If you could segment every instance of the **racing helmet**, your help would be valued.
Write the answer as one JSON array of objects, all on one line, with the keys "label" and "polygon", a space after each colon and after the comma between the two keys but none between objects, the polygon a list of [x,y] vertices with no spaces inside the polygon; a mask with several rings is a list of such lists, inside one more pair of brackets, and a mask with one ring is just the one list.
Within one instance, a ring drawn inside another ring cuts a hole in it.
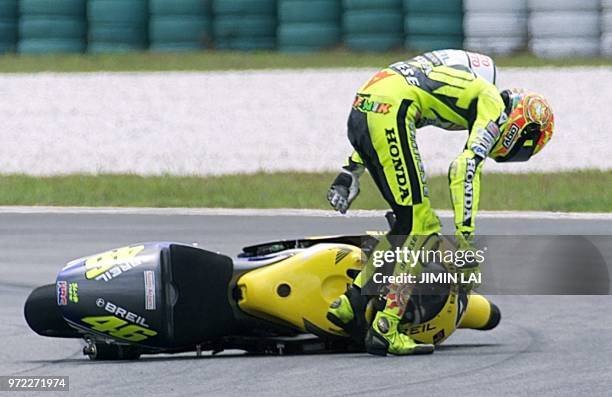
[{"label": "racing helmet", "polygon": [[528,160],[545,146],[552,137],[554,129],[554,117],[552,109],[546,99],[539,94],[519,89],[511,89],[502,91],[501,95],[506,105],[505,115],[501,117],[506,120],[500,123],[500,137],[488,155],[497,162],[522,162]]}]

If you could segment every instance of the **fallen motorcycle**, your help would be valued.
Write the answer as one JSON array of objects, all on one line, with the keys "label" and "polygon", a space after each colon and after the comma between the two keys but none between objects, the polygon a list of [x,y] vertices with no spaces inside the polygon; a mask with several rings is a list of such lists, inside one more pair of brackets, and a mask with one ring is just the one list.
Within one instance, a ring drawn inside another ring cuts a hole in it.
[{"label": "fallen motorcycle", "polygon": [[[246,247],[235,259],[184,243],[155,242],[133,245],[70,261],[58,274],[56,283],[39,287],[32,291],[25,304],[25,318],[32,330],[43,336],[85,339],[84,354],[95,360],[137,359],[141,354],[151,354],[210,351],[214,353],[229,349],[238,349],[257,354],[290,354],[294,353],[359,351],[362,347],[356,344],[325,317],[330,303],[347,288],[362,267],[364,253],[378,240],[373,234],[278,241]],[[414,290],[407,313],[404,329],[417,341],[440,344],[459,328],[486,330],[494,328],[500,321],[500,309],[480,294],[464,291],[456,285],[437,285],[443,293]],[[428,271],[444,271],[446,264],[428,264]]]}]

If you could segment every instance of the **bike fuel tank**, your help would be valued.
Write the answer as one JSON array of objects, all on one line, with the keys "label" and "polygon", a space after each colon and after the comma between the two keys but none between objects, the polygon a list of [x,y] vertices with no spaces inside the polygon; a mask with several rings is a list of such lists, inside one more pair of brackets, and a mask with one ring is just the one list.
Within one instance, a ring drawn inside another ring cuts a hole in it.
[{"label": "bike fuel tank", "polygon": [[360,270],[362,266],[360,249],[354,246],[343,244],[317,244],[273,265],[260,268],[246,273],[236,282],[240,292],[239,306],[241,310],[256,317],[287,325],[304,332],[313,332],[313,326],[318,333],[341,335],[343,332],[326,319],[326,313],[331,302],[344,292],[352,282],[351,276]]}]

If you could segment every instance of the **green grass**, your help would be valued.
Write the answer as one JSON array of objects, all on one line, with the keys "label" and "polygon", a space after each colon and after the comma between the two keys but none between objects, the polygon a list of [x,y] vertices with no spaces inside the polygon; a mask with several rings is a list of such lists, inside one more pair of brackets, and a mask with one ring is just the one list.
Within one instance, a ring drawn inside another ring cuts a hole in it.
[{"label": "green grass", "polygon": [[[42,178],[19,175],[0,176],[0,205],[110,206],[185,207],[278,208],[309,208],[328,209],[325,193],[334,175],[330,173],[279,173],[271,174],[259,173],[213,177],[176,177],[172,176],[146,177],[131,175],[79,175],[46,177]],[[484,174],[482,182],[481,210],[524,210],[608,212],[612,210],[612,171],[583,171],[551,174]],[[363,209],[383,209],[387,208],[369,177],[365,176],[362,182],[362,193],[352,208]],[[446,177],[431,177],[429,182],[433,207],[440,209],[451,208]]]},{"label": "green grass", "polygon": [[[138,53],[95,55],[0,55],[0,73],[19,73],[48,71],[59,72],[127,71],[192,71],[263,69],[280,68],[284,69],[301,68],[358,67],[369,67],[378,68],[398,60],[409,58],[412,54],[408,52],[398,52],[378,54],[370,53],[357,53],[339,50],[310,54],[286,54],[274,52],[222,52],[208,51],[174,54]],[[548,60],[540,59],[530,55],[524,54],[511,57],[495,57],[500,66],[527,67],[556,66],[612,66],[612,59],[601,58]]]}]

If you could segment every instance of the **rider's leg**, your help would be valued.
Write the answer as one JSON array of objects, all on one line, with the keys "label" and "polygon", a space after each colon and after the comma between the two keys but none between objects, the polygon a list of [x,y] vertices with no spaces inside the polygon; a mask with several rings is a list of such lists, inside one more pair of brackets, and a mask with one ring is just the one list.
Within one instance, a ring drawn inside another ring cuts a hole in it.
[{"label": "rider's leg", "polygon": [[[374,266],[373,255],[371,255],[361,271],[357,276],[353,283],[344,294],[337,298],[331,305],[328,311],[327,316],[328,320],[344,330],[359,344],[363,343],[368,327],[365,317],[365,311],[370,296],[378,296],[380,293],[377,286],[371,283],[373,276],[379,269]],[[401,218],[400,222],[396,222],[394,226],[390,232],[380,240],[373,250],[379,252],[392,251],[403,244],[402,234],[406,234],[410,232],[405,230],[407,224],[412,225],[412,213],[411,208],[400,212],[396,211],[396,218]],[[395,262],[391,262],[387,266],[394,266]]]},{"label": "rider's leg", "polygon": [[[387,251],[403,245],[409,233],[424,233],[427,225],[432,222],[430,216],[424,216],[423,212],[433,214],[429,205],[427,186],[423,168],[416,144],[414,123],[408,121],[419,110],[411,108],[411,101],[405,100],[392,104],[390,112],[383,114],[366,113],[353,109],[348,120],[348,136],[351,143],[362,159],[382,195],[394,210],[397,220],[391,233],[381,240],[375,251]],[[365,312],[367,298],[362,290],[367,288],[376,269],[373,265],[372,255],[349,291],[331,304],[327,317],[330,321],[344,329],[356,340],[361,340],[366,330]],[[397,333],[397,322],[390,322],[391,331],[383,334],[391,338],[389,352],[406,354],[415,350],[401,348],[413,342],[408,336]],[[436,228],[435,232],[439,231],[439,221],[434,214]],[[383,103],[391,98],[386,97],[379,100]],[[372,102],[379,99],[371,97]],[[395,266],[394,260],[390,265]]]},{"label": "rider's leg", "polygon": [[[368,114],[367,119],[372,151],[363,156],[366,165],[383,196],[388,201],[396,216],[396,222],[391,233],[387,238],[391,246],[401,246],[411,251],[420,249],[428,236],[441,230],[439,220],[431,208],[425,172],[417,144],[415,121],[418,111],[418,95],[414,101],[403,99],[392,107],[393,111],[384,115],[376,115]],[[428,353],[433,351],[433,345],[418,345],[409,336],[399,332],[398,326],[410,298],[411,289],[409,285],[388,284],[384,310],[378,312],[368,332],[365,340],[366,350],[374,354],[401,354]],[[417,276],[420,270],[418,264],[408,266],[404,263],[394,263],[391,268],[396,276],[402,273],[408,276]]]},{"label": "rider's leg", "polygon": [[[414,341],[407,335],[399,331],[398,327],[408,305],[414,282],[397,282],[384,284],[384,307],[377,314],[366,336],[365,343],[366,350],[370,353],[384,356],[388,353],[401,355],[410,354],[423,354],[433,352],[433,345],[419,344]],[[423,203],[402,209],[394,208],[397,220],[395,224],[400,226],[392,228],[392,233],[402,233],[392,237],[398,242],[401,238],[401,249],[409,252],[428,251],[436,247],[438,239],[430,237],[440,232],[440,224],[438,218],[431,209],[428,198]],[[396,277],[401,276],[418,278],[423,265],[417,260],[409,256],[407,261],[399,261],[395,264],[391,275]],[[411,211],[413,220],[409,231],[403,214],[407,211]]]},{"label": "rider's leg", "polygon": [[[386,268],[395,266],[395,261],[391,261],[381,268],[376,267],[374,263],[375,254],[371,254],[363,268],[347,291],[333,302],[328,310],[327,317],[332,323],[343,329],[358,343],[362,343],[368,328],[365,317],[366,306],[370,297],[380,295],[382,285],[377,285],[372,282],[373,275],[378,272],[384,273]],[[372,252],[380,252],[393,251],[404,244],[405,235],[409,234],[412,223],[412,207],[406,207],[401,210],[395,210],[396,222],[390,232],[379,240]],[[393,273],[387,269],[386,273]]]},{"label": "rider's leg", "polygon": [[[368,327],[365,318],[365,314],[368,298],[361,290],[369,278],[362,275],[363,271],[355,280],[353,285],[348,288],[347,292],[336,299],[329,308],[327,314],[328,320],[348,333],[356,343],[362,344]],[[385,197],[389,199],[393,197],[389,187],[385,185],[385,176],[371,138],[368,122],[368,113],[353,109],[350,114],[347,125],[348,137],[354,149],[358,152],[370,174]],[[390,249],[391,245],[384,237],[379,243],[380,249]],[[369,260],[364,269],[371,269]],[[369,270],[365,273],[370,274]]]}]

